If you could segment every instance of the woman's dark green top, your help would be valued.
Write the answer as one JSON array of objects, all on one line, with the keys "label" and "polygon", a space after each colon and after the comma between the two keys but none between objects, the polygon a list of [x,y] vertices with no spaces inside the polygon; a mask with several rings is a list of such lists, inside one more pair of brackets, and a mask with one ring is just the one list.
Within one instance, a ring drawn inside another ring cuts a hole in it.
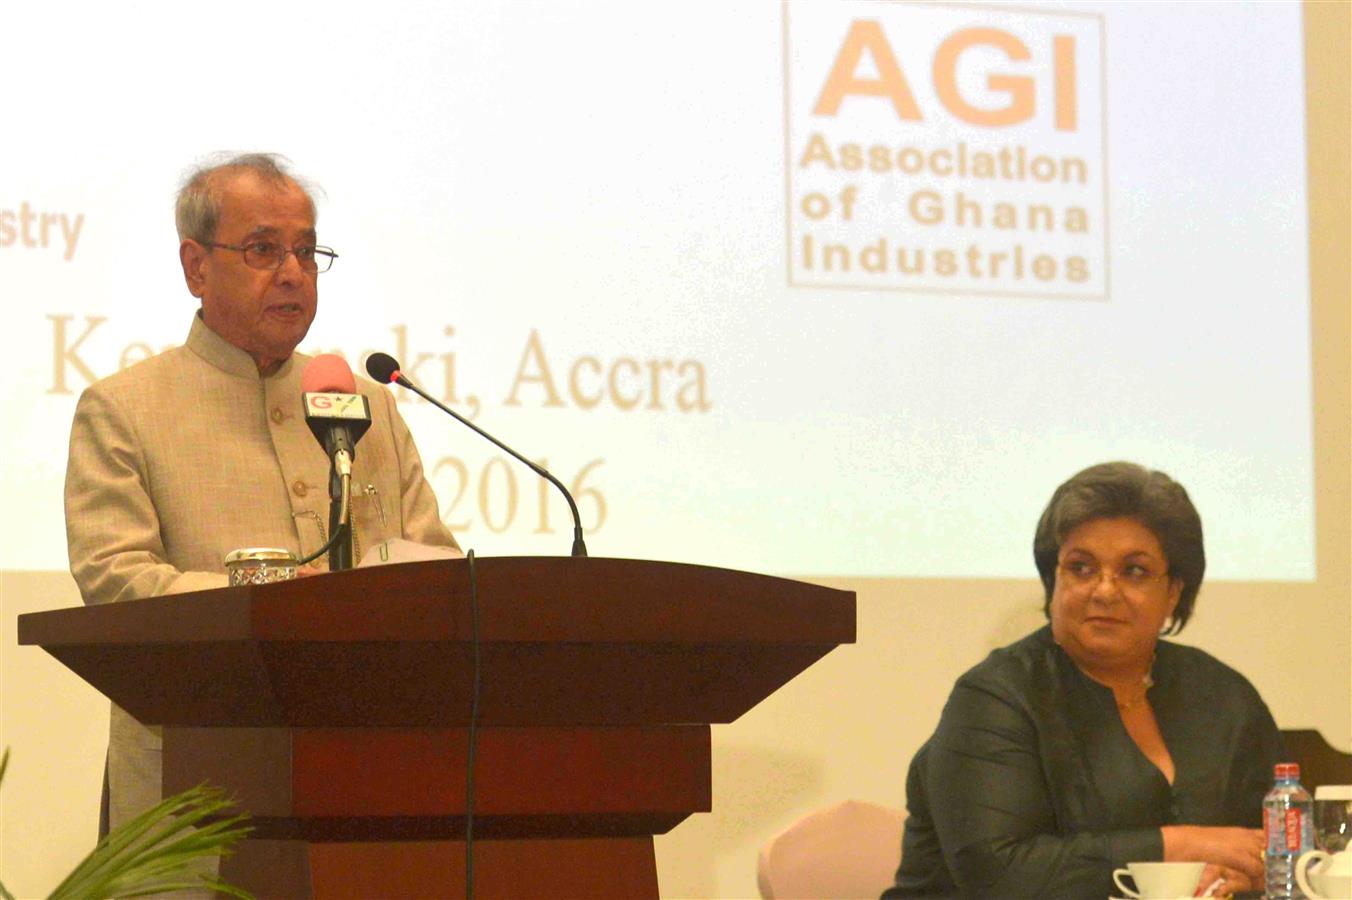
[{"label": "woman's dark green top", "polygon": [[907,777],[908,811],[896,884],[882,895],[886,899],[919,896],[1086,898],[1104,900],[1115,891],[1110,872],[1128,862],[1162,860],[1162,825],[1183,824],[1261,827],[1261,802],[1282,753],[1280,733],[1260,696],[1242,675],[1198,649],[1159,641],[1148,697],[1177,772],[1172,787],[1125,731],[1111,690],[1082,674],[1044,627],[1019,642],[996,651],[958,680],[932,737],[918,750]]}]

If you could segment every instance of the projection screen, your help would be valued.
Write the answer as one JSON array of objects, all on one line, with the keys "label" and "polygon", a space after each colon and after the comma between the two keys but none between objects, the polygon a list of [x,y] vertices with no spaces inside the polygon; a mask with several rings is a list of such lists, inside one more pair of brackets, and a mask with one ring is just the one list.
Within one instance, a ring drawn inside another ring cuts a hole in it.
[{"label": "projection screen", "polygon": [[[348,4],[102,5],[82,9],[76,29],[60,5],[27,4],[6,14],[33,41],[6,50],[12,69],[42,74],[6,98],[13,121],[44,124],[9,134],[1,147],[0,266],[10,319],[2,491],[25,515],[2,518],[0,569],[65,569],[61,492],[71,410],[86,384],[184,339],[195,307],[178,268],[171,202],[183,172],[213,151],[279,151],[318,189],[320,238],[341,256],[320,282],[320,314],[301,350],[361,357],[382,349],[438,397],[547,466],[576,491],[592,554],[682,560],[758,571],[893,577],[1021,577],[1029,574],[1029,531],[1052,486],[1089,463],[1124,457],[1167,470],[1189,488],[1206,521],[1211,578],[1306,581],[1315,578],[1303,78],[1299,5],[1042,4],[1035,8],[926,3],[777,2],[667,6],[658,14],[614,2],[405,4],[392,14]],[[487,555],[567,553],[566,507],[530,473],[420,399],[400,397],[446,519],[464,545]]]}]

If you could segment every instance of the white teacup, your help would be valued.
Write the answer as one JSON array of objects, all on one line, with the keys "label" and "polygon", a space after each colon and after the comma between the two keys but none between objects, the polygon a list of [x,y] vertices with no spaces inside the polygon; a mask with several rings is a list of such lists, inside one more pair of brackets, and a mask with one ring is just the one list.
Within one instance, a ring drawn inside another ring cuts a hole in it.
[{"label": "white teacup", "polygon": [[[1175,900],[1194,896],[1206,864],[1199,862],[1134,862],[1113,872],[1113,881],[1126,897],[1142,900]],[[1129,875],[1135,883],[1136,891],[1126,887],[1120,879]]]},{"label": "white teacup", "polygon": [[1313,900],[1344,900],[1352,897],[1352,850],[1347,850],[1331,855],[1323,851],[1316,850],[1304,853],[1298,859],[1295,866],[1296,881],[1305,895]]}]

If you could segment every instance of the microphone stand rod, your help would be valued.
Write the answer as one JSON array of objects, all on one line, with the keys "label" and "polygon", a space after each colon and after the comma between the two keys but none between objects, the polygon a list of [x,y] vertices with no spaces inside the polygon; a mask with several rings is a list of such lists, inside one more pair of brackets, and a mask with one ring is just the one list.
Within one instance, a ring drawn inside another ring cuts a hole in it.
[{"label": "microphone stand rod", "polygon": [[353,547],[350,524],[350,505],[351,459],[346,450],[338,450],[332,462],[330,481],[330,532],[334,537],[329,550],[329,568],[331,572],[351,569],[353,565]]}]

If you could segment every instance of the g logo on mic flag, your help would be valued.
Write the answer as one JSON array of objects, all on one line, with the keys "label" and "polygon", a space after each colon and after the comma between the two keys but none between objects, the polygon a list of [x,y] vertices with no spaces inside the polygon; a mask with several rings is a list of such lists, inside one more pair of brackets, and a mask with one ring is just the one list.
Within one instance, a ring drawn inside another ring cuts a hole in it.
[{"label": "g logo on mic flag", "polygon": [[302,394],[307,418],[318,417],[354,420],[364,420],[369,424],[370,418],[369,405],[365,395],[327,392]]}]

